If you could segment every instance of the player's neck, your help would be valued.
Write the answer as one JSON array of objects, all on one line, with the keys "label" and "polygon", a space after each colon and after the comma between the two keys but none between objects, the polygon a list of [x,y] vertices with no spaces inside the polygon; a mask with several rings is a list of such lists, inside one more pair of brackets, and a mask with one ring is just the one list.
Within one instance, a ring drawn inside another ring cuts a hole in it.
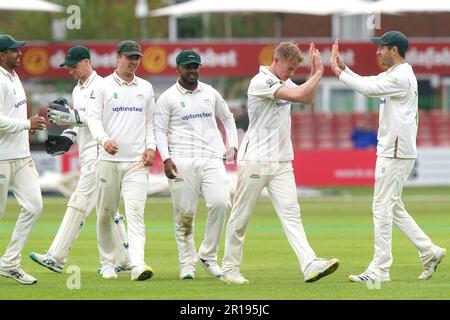
[{"label": "player's neck", "polygon": [[274,64],[272,63],[268,68],[269,71],[278,78],[279,78],[278,74],[276,73]]},{"label": "player's neck", "polygon": [[15,73],[14,68],[11,68],[6,65],[7,64],[0,63],[0,66],[4,69],[10,74],[13,76],[15,76]]},{"label": "player's neck", "polygon": [[198,86],[198,82],[197,80],[195,84],[190,84],[185,81],[184,82],[182,78],[181,77],[178,81],[179,85],[183,87],[185,89],[190,91],[194,91],[197,87]]},{"label": "player's neck", "polygon": [[81,85],[83,85],[89,78],[93,72],[93,69],[91,69],[90,72],[89,72],[83,77],[79,79],[80,86]]},{"label": "player's neck", "polygon": [[398,65],[405,63],[405,59],[399,57],[397,58],[392,59],[392,63],[391,64],[389,67],[390,68],[392,68]]},{"label": "player's neck", "polygon": [[126,81],[128,83],[129,83],[133,80],[135,75],[133,74],[130,76],[128,76],[120,72],[118,71],[120,70],[116,70],[116,74],[122,79]]}]

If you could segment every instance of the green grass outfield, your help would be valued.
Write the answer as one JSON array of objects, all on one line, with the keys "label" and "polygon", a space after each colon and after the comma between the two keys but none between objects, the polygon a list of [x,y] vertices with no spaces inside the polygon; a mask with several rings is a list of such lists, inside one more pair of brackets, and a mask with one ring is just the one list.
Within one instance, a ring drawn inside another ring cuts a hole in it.
[{"label": "green grass outfield", "polygon": [[[394,229],[393,240],[394,263],[391,272],[391,283],[382,283],[380,289],[370,289],[364,284],[348,283],[348,275],[362,272],[370,261],[373,253],[373,240],[370,188],[331,189],[330,196],[300,199],[303,221],[310,243],[319,256],[328,258],[335,257],[341,261],[341,266],[334,274],[317,282],[305,284],[297,260],[285,237],[278,219],[268,199],[261,198],[250,221],[245,243],[244,261],[240,271],[250,280],[250,284],[245,286],[227,285],[208,276],[199,265],[196,280],[179,280],[176,246],[173,233],[171,206],[168,198],[149,198],[146,207],[147,240],[145,253],[147,262],[154,270],[154,278],[141,282],[130,281],[130,273],[120,273],[118,280],[104,280],[96,271],[99,265],[95,229],[95,212],[90,216],[73,248],[64,273],[57,274],[39,266],[28,258],[29,251],[43,252],[48,249],[61,221],[67,200],[63,198],[51,197],[44,198],[44,211],[33,230],[24,251],[22,268],[39,279],[38,284],[33,286],[19,285],[13,280],[0,277],[0,299],[115,299],[192,300],[261,300],[282,299],[286,300],[321,299],[450,299],[450,257],[445,259],[432,279],[427,281],[415,280],[422,270],[416,250],[405,236]],[[403,199],[408,210],[436,244],[450,249],[450,188],[406,188]],[[17,217],[18,207],[14,199],[10,199],[3,219],[0,223],[0,249],[2,253],[9,240]],[[79,266],[81,273],[81,289],[68,289],[66,282],[72,274],[66,273],[69,265]],[[204,202],[200,202],[196,220],[196,242],[197,248],[203,237],[205,214]],[[223,255],[223,240],[218,257]]]}]

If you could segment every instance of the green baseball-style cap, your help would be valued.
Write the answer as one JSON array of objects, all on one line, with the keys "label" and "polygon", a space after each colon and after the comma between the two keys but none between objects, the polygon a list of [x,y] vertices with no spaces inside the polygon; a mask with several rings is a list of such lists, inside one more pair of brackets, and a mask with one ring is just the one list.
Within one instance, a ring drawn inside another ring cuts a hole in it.
[{"label": "green baseball-style cap", "polygon": [[179,53],[176,58],[176,64],[179,65],[185,65],[193,63],[197,64],[201,66],[201,59],[200,55],[196,52],[192,50],[186,50]]},{"label": "green baseball-style cap", "polygon": [[372,38],[372,42],[379,45],[391,45],[395,46],[399,49],[407,50],[409,45],[409,42],[406,36],[402,33],[398,31],[389,31],[384,34],[380,37],[376,37]]},{"label": "green baseball-style cap", "polygon": [[83,46],[75,46],[70,48],[67,52],[65,56],[65,60],[61,65],[60,63],[60,67],[67,66],[73,66],[75,65],[84,59],[90,59],[90,54],[89,49]]},{"label": "green baseball-style cap", "polygon": [[120,54],[127,56],[138,55],[142,57],[142,53],[140,45],[136,42],[131,40],[127,40],[120,42],[117,47],[117,53]]},{"label": "green baseball-style cap", "polygon": [[18,41],[9,35],[0,35],[0,52],[1,52],[12,49],[16,49],[24,45],[25,45],[25,41]]}]

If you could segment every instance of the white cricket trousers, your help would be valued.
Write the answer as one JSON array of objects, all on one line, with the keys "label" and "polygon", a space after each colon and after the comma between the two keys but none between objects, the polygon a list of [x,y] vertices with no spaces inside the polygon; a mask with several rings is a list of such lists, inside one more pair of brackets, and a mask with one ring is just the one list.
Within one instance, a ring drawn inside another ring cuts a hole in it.
[{"label": "white cricket trousers", "polygon": [[242,262],[243,254],[243,247],[245,236],[247,226],[255,204],[265,186],[268,190],[272,203],[281,222],[283,229],[292,248],[297,256],[302,272],[304,272],[309,263],[316,259],[317,257],[307,240],[302,223],[300,215],[300,208],[297,198],[297,190],[291,161],[275,162],[264,162],[244,161],[238,163],[238,179],[231,213],[226,230],[225,249],[222,265],[223,272],[227,272],[239,268]]},{"label": "white cricket trousers", "polygon": [[[175,228],[175,235],[178,251],[180,271],[195,271],[195,266],[199,257],[206,260],[217,261],[217,254],[219,246],[221,234],[228,208],[230,204],[229,183],[224,164],[222,159],[216,158],[179,158],[175,157],[171,159],[177,167],[178,175],[176,179],[168,179],[170,188],[173,207],[173,217]],[[207,216],[205,226],[205,235],[197,254],[194,238],[194,219],[200,193],[204,196],[207,209]]]},{"label": "white cricket trousers", "polygon": [[390,267],[393,261],[392,252],[392,228],[393,224],[403,232],[407,236],[417,249],[421,253],[431,249],[433,245],[430,239],[420,228],[406,210],[401,199],[403,187],[414,166],[415,159],[403,159],[387,158],[378,156],[376,161],[374,194],[372,208],[373,212],[374,232],[375,244],[374,257],[367,270],[374,272],[381,276],[388,276]]},{"label": "white cricket trousers", "polygon": [[[96,201],[97,196],[96,175],[96,171],[99,160],[95,159],[80,162],[80,177],[75,190],[68,202],[66,211],[61,224],[48,252],[57,262],[64,264],[67,260],[72,245],[78,236],[85,221],[91,213]],[[128,263],[128,254],[124,246],[118,246],[115,250],[112,255],[115,259],[115,264],[124,264]],[[121,235],[117,228],[113,228],[114,233],[113,235],[121,241]],[[99,246],[100,256],[104,256],[103,248]]]},{"label": "white cricket trousers", "polygon": [[129,245],[128,251],[131,268],[145,265],[144,258],[145,235],[144,212],[147,198],[148,178],[147,168],[143,166],[143,162],[119,162],[100,160],[98,165],[97,176],[98,191],[97,204],[97,228],[98,246],[104,249],[100,253],[100,262],[102,266],[113,265],[117,259],[114,255],[122,244],[120,240],[114,236],[115,228],[113,218],[118,209],[122,192],[124,201]]},{"label": "white cricket trousers", "polygon": [[7,270],[14,269],[20,266],[21,258],[21,252],[32,230],[32,228],[43,209],[42,196],[39,181],[39,177],[33,161],[31,157],[21,158],[22,159],[6,160],[0,160],[0,220],[5,212],[9,188],[12,192],[21,208],[11,239],[4,254],[0,259],[0,267]]}]

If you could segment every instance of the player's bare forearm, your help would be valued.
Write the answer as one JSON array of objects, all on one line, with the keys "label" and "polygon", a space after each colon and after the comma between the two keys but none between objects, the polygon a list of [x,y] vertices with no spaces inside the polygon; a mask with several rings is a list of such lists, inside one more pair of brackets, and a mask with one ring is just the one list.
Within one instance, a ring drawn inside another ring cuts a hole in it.
[{"label": "player's bare forearm", "polygon": [[299,102],[306,104],[312,104],[314,101],[317,87],[322,77],[323,73],[317,71],[308,81],[301,85],[302,89],[302,94],[299,100]]}]

